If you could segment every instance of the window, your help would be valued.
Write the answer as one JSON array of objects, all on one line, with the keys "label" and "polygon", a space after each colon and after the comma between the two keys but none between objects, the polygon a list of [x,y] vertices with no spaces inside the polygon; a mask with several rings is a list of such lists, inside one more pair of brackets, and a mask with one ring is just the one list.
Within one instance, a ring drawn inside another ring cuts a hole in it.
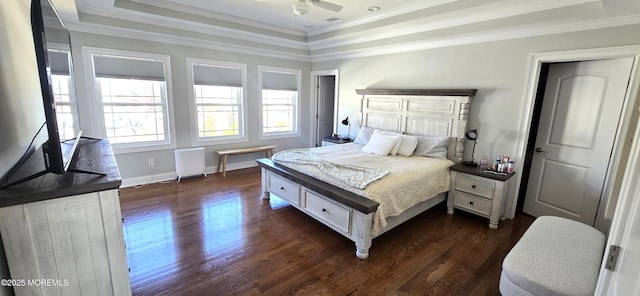
[{"label": "window", "polygon": [[165,130],[164,107],[163,99],[164,95],[164,82],[134,79],[108,78],[97,78],[102,99],[106,130],[107,136],[112,143],[161,142],[166,140]]},{"label": "window", "polygon": [[193,120],[193,142],[214,141],[227,143],[231,142],[246,141],[244,128],[246,125],[244,112],[245,108],[246,65],[235,63],[187,58],[187,64],[190,69],[189,80],[193,87],[190,93]]},{"label": "window", "polygon": [[70,52],[66,50],[48,49],[48,56],[51,72],[51,81],[56,111],[59,132],[61,140],[74,138],[76,133],[75,122],[76,112],[74,87],[70,69]]},{"label": "window", "polygon": [[261,88],[261,118],[262,128],[261,137],[266,138],[298,136],[298,104],[300,93],[300,79],[301,71],[293,69],[259,66],[259,77]]},{"label": "window", "polygon": [[95,90],[99,99],[101,109],[99,113],[103,115],[102,125],[105,137],[109,138],[115,150],[119,152],[129,152],[173,148],[169,118],[171,113],[167,79],[170,62],[168,56],[110,50],[87,48],[85,56],[89,55],[93,66],[95,81]]}]

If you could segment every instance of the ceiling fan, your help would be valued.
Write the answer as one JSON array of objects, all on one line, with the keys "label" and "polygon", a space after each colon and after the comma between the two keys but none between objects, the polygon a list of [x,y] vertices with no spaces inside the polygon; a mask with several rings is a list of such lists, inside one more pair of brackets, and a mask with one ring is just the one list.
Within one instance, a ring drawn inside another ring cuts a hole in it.
[{"label": "ceiling fan", "polygon": [[[313,4],[315,6],[335,12],[341,11],[343,7],[339,5],[329,2],[321,0],[294,0],[293,5],[293,10],[294,14],[301,16],[308,13],[309,3]],[[259,2],[269,2],[275,0],[256,0]]]}]

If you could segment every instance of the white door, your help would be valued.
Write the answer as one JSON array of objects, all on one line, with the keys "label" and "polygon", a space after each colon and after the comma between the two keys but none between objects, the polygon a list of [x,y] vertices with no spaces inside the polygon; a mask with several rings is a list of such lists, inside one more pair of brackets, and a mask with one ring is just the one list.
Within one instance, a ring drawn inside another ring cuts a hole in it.
[{"label": "white door", "polygon": [[633,58],[618,59],[552,64],[549,70],[541,112],[530,176],[525,197],[524,212],[534,216],[549,215],[560,216],[594,225],[595,219],[603,188],[632,66]]},{"label": "white door", "polygon": [[335,84],[335,76],[318,76],[317,87],[317,123],[316,146],[321,145],[323,138],[331,135],[334,131],[334,118]]},{"label": "white door", "polygon": [[[595,294],[599,296],[612,295],[640,295],[640,249],[640,141],[634,141],[621,187],[620,195],[611,227],[607,244],[607,248],[612,245],[619,246],[621,251],[614,269],[605,269],[606,264],[602,265]],[[640,139],[640,123],[636,128],[635,139]],[[610,251],[606,249],[605,254],[607,257]]]}]

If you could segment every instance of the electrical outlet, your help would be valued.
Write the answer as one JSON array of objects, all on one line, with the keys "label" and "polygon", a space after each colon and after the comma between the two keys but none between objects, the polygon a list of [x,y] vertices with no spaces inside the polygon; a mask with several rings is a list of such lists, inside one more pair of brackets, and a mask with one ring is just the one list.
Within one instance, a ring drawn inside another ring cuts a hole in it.
[{"label": "electrical outlet", "polygon": [[153,158],[149,158],[148,161],[148,166],[150,167],[154,167],[155,165],[155,159]]}]

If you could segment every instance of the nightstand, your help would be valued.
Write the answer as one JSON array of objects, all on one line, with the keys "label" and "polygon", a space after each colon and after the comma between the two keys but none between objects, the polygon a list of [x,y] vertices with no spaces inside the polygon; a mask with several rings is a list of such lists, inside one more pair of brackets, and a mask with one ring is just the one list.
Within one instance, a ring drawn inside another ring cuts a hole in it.
[{"label": "nightstand", "polygon": [[343,144],[353,142],[349,139],[344,139],[329,137],[325,137],[322,141],[322,147],[330,146],[335,145]]},{"label": "nightstand", "polygon": [[486,172],[475,167],[464,166],[461,162],[450,167],[450,171],[451,183],[447,201],[447,214],[453,214],[454,208],[462,210],[488,218],[490,219],[489,228],[497,230],[499,221],[504,220],[506,196],[507,197],[511,177],[516,173],[502,174],[495,174],[491,172]]}]

